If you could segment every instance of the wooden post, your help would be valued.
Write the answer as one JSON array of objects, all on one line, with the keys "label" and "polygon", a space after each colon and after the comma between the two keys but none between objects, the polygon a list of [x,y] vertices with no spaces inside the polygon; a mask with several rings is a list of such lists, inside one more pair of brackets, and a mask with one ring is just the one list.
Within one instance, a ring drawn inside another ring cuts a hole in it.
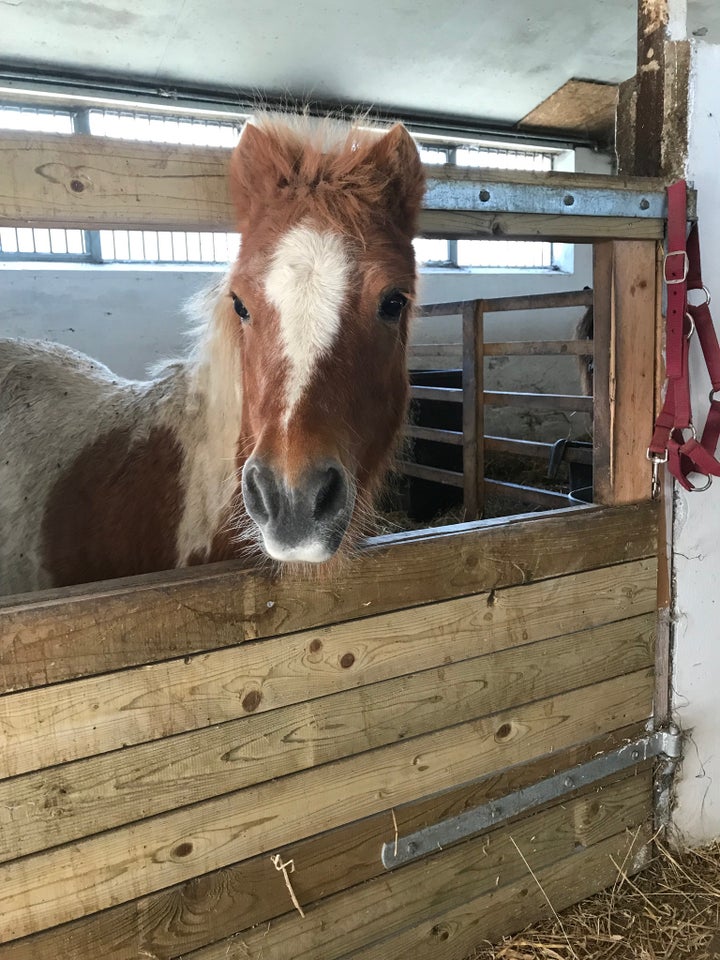
[{"label": "wooden post", "polygon": [[596,502],[609,504],[626,503],[649,498],[651,494],[651,472],[645,454],[651,436],[654,417],[655,394],[656,280],[657,276],[656,243],[640,241],[621,242],[602,241],[594,246],[595,340],[594,494]]},{"label": "wooden post", "polygon": [[476,519],[482,516],[484,499],[484,301],[476,300],[464,304],[462,313],[463,323],[463,463],[465,516],[467,520]]},{"label": "wooden post", "polygon": [[683,175],[687,153],[688,86],[690,67],[690,46],[688,40],[672,41],[666,36],[671,0],[638,0],[638,21],[637,71],[635,76],[620,85],[616,121],[616,150],[619,172],[626,175],[672,178]]}]

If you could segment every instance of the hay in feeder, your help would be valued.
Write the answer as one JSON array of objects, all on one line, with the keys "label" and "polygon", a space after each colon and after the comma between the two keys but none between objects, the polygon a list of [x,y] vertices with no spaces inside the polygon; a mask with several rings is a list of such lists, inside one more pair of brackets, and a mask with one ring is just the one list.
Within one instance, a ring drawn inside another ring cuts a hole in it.
[{"label": "hay in feeder", "polygon": [[492,947],[482,948],[467,960],[686,960],[720,960],[720,840],[708,847],[684,853],[674,852],[662,843],[656,841],[655,856],[643,872],[631,878],[621,873],[613,888],[581,902],[564,912]]}]

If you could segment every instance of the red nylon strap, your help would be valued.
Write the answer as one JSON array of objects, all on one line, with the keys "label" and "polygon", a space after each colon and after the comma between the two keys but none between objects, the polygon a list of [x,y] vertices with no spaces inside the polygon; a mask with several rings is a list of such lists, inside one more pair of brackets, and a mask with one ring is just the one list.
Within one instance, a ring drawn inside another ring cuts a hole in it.
[{"label": "red nylon strap", "polygon": [[[668,187],[668,250],[665,260],[665,279],[667,286],[667,310],[666,363],[668,380],[664,404],[656,421],[648,455],[656,464],[667,459],[668,470],[686,490],[699,489],[689,479],[690,473],[701,473],[708,477],[720,475],[720,461],[714,456],[720,437],[720,400],[714,400],[713,393],[720,390],[720,347],[709,309],[709,296],[702,282],[698,226],[693,224],[686,241],[686,212],[687,194],[685,181],[680,181]],[[692,422],[689,376],[689,344],[693,331],[697,334],[713,388],[710,398],[710,408],[701,439],[697,440]],[[687,304],[687,290],[704,290],[707,301],[697,305]],[[692,430],[691,436],[686,440],[682,431]]]}]

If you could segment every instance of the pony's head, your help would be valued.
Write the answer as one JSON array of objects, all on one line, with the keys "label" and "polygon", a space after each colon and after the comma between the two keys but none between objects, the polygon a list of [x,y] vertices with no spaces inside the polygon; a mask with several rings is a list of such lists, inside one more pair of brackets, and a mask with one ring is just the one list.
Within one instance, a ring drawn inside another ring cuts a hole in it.
[{"label": "pony's head", "polygon": [[277,561],[320,562],[330,559],[358,522],[385,472],[405,416],[407,400],[406,346],[416,278],[413,238],[424,189],[424,177],[416,146],[400,124],[385,133],[325,124],[310,129],[307,121],[294,125],[267,119],[246,126],[232,157],[231,186],[243,244],[230,275],[230,295],[241,340],[243,376],[243,446],[248,455],[241,474],[245,510],[261,533],[264,550]]}]

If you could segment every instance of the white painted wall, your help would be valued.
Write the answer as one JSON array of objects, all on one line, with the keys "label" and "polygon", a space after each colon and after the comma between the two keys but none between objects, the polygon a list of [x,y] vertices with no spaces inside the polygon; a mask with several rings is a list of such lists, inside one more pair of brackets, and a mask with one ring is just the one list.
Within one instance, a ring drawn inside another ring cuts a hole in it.
[{"label": "white painted wall", "polygon": [[[675,823],[690,844],[720,837],[720,482],[717,478],[709,491],[690,495],[676,485],[673,558],[676,581],[673,680],[675,712],[683,728],[692,731],[679,779]],[[713,303],[716,329],[720,328],[720,178],[718,174],[718,152],[720,148],[720,44],[695,43],[688,176],[697,189],[704,280],[716,297]],[[700,425],[704,422],[710,386],[698,343],[691,344],[691,376],[693,409]]]},{"label": "white painted wall", "polygon": [[[104,362],[120,376],[143,378],[149,365],[184,352],[186,345],[184,331],[189,327],[182,308],[186,300],[210,281],[219,268],[73,265],[39,264],[21,266],[0,262],[0,336],[15,336],[53,340],[67,344]],[[591,248],[576,246],[573,274],[525,272],[467,272],[429,271],[422,275],[421,296],[424,303],[570,290],[592,284]],[[495,360],[488,372],[488,389],[536,389],[545,392],[577,392],[578,384],[577,366],[573,358]],[[488,318],[486,339],[561,338],[570,336],[583,310],[504,314]],[[575,420],[563,414],[545,414],[538,421],[514,410],[488,411],[488,431],[553,440],[570,433],[576,437],[588,428],[586,418]],[[419,342],[448,342],[461,339],[459,317],[417,321],[413,336]],[[609,156],[579,149],[575,167],[585,172],[610,172]]]}]

